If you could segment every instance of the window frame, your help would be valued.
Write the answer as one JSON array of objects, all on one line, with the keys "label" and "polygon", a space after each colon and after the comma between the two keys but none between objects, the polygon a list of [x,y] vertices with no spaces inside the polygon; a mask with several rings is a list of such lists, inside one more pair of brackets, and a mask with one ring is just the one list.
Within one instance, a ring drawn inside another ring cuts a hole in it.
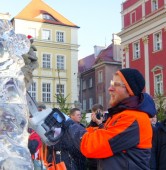
[{"label": "window frame", "polygon": [[82,83],[82,89],[85,90],[86,88],[86,80],[83,80]]},{"label": "window frame", "polygon": [[103,107],[103,95],[101,94],[99,95],[98,96],[98,103],[102,105]]},{"label": "window frame", "polygon": [[[136,22],[136,11],[132,11],[130,14],[130,23],[132,24]],[[134,22],[133,19],[133,13],[134,15]]]},{"label": "window frame", "polygon": [[89,99],[89,110],[91,110],[93,105],[93,98],[91,96]]},{"label": "window frame", "polygon": [[[140,58],[140,41],[137,41],[133,43],[133,59],[135,60]],[[135,46],[138,45],[137,47]],[[137,49],[136,50],[136,48],[137,48]]]},{"label": "window frame", "polygon": [[[63,84],[56,84],[56,95],[57,95],[61,94],[64,99],[65,96],[65,85]],[[61,90],[61,93],[58,91]],[[62,87],[57,87],[60,86]]]},{"label": "window frame", "polygon": [[[53,56],[50,53],[44,53],[42,54],[42,68],[44,68],[44,69],[51,69],[51,57]],[[47,57],[46,59],[47,59],[47,60],[44,61],[44,55],[46,55],[45,57]],[[50,59],[48,60],[48,56]],[[48,55],[49,55],[49,56]]]},{"label": "window frame", "polygon": [[103,81],[103,70],[99,70],[98,73],[98,83],[102,83]]},{"label": "window frame", "polygon": [[[159,31],[153,34],[153,49],[154,51],[158,51],[162,50],[162,33],[163,32]],[[159,37],[157,38],[157,35],[159,35]],[[156,40],[158,39],[159,39],[160,40]],[[158,48],[159,47],[161,48]]]},{"label": "window frame", "polygon": [[31,86],[30,86],[28,91],[33,100],[36,101],[37,97],[37,86],[36,82],[32,82]]},{"label": "window frame", "polygon": [[158,8],[158,0],[151,0],[151,4],[152,12],[157,10]]},{"label": "window frame", "polygon": [[[163,94],[163,77],[162,73],[157,73],[159,74],[155,74],[154,77],[154,88],[155,94],[157,92],[159,94]],[[158,79],[159,81],[156,80]],[[159,77],[160,78],[158,78],[158,77]]]},{"label": "window frame", "polygon": [[[65,70],[65,56],[63,55],[57,55],[56,60],[56,66],[58,70]],[[60,61],[58,61],[58,57],[63,57],[63,61],[62,62],[60,58]],[[59,65],[61,66],[58,66]]]},{"label": "window frame", "polygon": [[[42,85],[42,102],[51,102],[51,83],[49,83],[43,82]],[[45,84],[46,87],[44,87]]]},{"label": "window frame", "polygon": [[36,38],[36,28],[33,28],[29,27],[28,30],[28,35],[30,35],[34,38]]},{"label": "window frame", "polygon": [[93,86],[93,79],[91,78],[89,78],[89,88],[92,88]]},{"label": "window frame", "polygon": [[83,103],[82,107],[83,111],[86,111],[86,99],[83,99]]},{"label": "window frame", "polygon": [[[63,31],[56,31],[56,42],[63,43],[65,42],[65,32]],[[59,35],[59,34],[63,34],[64,35]]]},{"label": "window frame", "polygon": [[47,13],[43,13],[42,16],[43,19],[46,20],[53,21],[57,21],[54,17]]},{"label": "window frame", "polygon": [[[50,29],[47,29],[43,28],[42,31],[42,40],[45,40],[50,41],[51,40],[51,36],[52,32]],[[43,33],[46,32],[44,33],[49,32],[49,35],[48,36]]]}]

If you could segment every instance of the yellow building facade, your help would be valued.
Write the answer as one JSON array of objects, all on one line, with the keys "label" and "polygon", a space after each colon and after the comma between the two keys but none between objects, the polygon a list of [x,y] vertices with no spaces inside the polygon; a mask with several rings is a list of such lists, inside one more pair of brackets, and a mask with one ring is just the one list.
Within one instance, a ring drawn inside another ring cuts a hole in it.
[{"label": "yellow building facade", "polygon": [[15,28],[15,32],[27,35],[31,35],[34,39],[34,44],[37,49],[37,54],[39,66],[33,73],[33,82],[29,91],[31,95],[37,102],[41,102],[45,103],[49,107],[58,107],[57,102],[55,95],[61,92],[64,97],[68,96],[67,98],[67,102],[72,108],[75,101],[78,101],[77,78],[78,68],[78,47],[79,49],[78,40],[78,31],[79,27],[68,20],[49,6],[44,1],[40,0],[32,0],[19,14],[12,19],[12,22]]}]

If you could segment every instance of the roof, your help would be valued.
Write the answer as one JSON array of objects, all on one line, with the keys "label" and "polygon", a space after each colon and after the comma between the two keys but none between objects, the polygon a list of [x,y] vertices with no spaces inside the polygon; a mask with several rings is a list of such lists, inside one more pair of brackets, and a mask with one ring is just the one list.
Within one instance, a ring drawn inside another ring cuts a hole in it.
[{"label": "roof", "polygon": [[90,70],[92,67],[93,66],[98,63],[103,61],[104,62],[112,62],[121,63],[121,61],[118,61],[114,60],[113,55],[113,46],[112,44],[110,45],[105,49],[101,50],[97,57],[98,58],[95,58],[95,54],[90,55],[78,61],[78,69],[79,73],[80,73]]},{"label": "roof", "polygon": [[95,62],[95,55],[93,54],[91,55],[90,55],[84,58],[79,60],[78,63],[78,69],[79,73],[85,72],[86,71],[90,69],[91,69]]},{"label": "roof", "polygon": [[113,48],[112,44],[110,45],[105,49],[102,50],[97,57],[96,61],[94,62],[96,63],[100,60],[101,61],[105,61],[114,62],[115,60],[113,58]]},{"label": "roof", "polygon": [[[20,19],[32,21],[47,23],[59,25],[63,25],[72,27],[76,27],[79,28],[78,26],[71,22],[67,19],[52,8],[41,0],[32,0],[19,14],[14,17],[14,19]],[[54,20],[43,19],[41,15],[42,14],[46,14],[50,15],[53,19]]]}]

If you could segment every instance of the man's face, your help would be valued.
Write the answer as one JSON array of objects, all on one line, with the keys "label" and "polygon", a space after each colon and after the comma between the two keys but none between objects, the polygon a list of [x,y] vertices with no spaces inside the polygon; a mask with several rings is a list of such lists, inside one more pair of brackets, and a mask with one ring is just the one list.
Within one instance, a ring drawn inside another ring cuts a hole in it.
[{"label": "man's face", "polygon": [[157,116],[155,115],[154,117],[150,119],[152,125],[155,125],[157,122]]},{"label": "man's face", "polygon": [[114,107],[115,106],[120,102],[126,98],[130,97],[129,96],[129,94],[126,88],[119,75],[114,75],[112,82],[110,85],[110,87],[108,88],[110,96],[110,100],[109,103],[111,107]]},{"label": "man's face", "polygon": [[81,112],[79,111],[75,111],[75,112],[72,116],[71,114],[71,119],[76,122],[79,123],[80,123],[82,116],[81,117]]}]

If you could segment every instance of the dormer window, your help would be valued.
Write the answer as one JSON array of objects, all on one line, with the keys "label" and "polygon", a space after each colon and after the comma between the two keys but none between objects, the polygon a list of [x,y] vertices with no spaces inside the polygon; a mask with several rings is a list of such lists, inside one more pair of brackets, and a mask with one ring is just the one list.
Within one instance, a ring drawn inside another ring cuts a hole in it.
[{"label": "dormer window", "polygon": [[45,20],[58,21],[56,20],[51,16],[51,15],[44,13],[46,14],[42,14],[43,19]]}]

